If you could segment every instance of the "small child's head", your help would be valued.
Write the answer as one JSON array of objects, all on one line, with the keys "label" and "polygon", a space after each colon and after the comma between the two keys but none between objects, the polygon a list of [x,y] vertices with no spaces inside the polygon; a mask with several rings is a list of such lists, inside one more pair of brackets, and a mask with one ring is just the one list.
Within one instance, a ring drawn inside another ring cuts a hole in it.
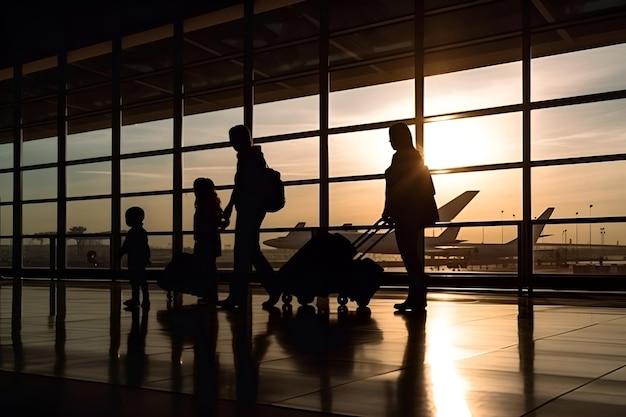
[{"label": "small child's head", "polygon": [[214,183],[211,179],[207,178],[196,178],[193,184],[193,188],[196,198],[204,198],[211,197],[215,195],[215,187]]},{"label": "small child's head", "polygon": [[132,227],[141,226],[145,216],[144,210],[140,207],[135,206],[126,210],[125,217],[127,226]]}]

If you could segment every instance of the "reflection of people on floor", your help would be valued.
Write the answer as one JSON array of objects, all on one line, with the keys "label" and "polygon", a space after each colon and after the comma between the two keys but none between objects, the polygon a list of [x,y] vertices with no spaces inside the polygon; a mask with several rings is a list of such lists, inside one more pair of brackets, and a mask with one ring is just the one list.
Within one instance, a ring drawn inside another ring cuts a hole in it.
[{"label": "reflection of people on floor", "polygon": [[430,387],[430,380],[427,375],[428,368],[424,362],[426,346],[426,334],[425,327],[427,314],[423,314],[410,314],[400,315],[405,321],[408,334],[401,370],[397,382],[396,401],[389,399],[390,406],[395,403],[395,409],[392,409],[386,414],[390,416],[415,417],[437,415]]},{"label": "reflection of people on floor", "polygon": [[523,377],[524,385],[524,398],[526,405],[526,409],[532,409],[536,407],[534,395],[534,383],[535,379],[534,372],[534,350],[535,346],[534,341],[534,309],[532,297],[525,297],[523,296],[518,299],[518,337],[519,359],[519,367]]},{"label": "reflection of people on floor", "polygon": [[63,376],[65,371],[66,351],[65,353],[66,333],[66,326],[65,322],[66,316],[66,288],[64,283],[60,282],[56,287],[56,307],[55,330],[55,352],[56,356],[54,376]]},{"label": "reflection of people on floor", "polygon": [[134,308],[132,311],[132,320],[131,329],[128,336],[127,352],[126,357],[126,371],[127,385],[135,387],[140,387],[144,380],[147,367],[146,365],[147,357],[145,353],[145,342],[148,328],[148,309],[138,309]]},{"label": "reflection of people on floor", "polygon": [[236,377],[236,394],[238,410],[238,415],[244,416],[251,415],[255,407],[258,390],[259,367],[259,363],[252,351],[252,316],[248,313],[243,314],[235,312],[228,312],[227,317],[230,324],[232,336],[232,344]]},{"label": "reflection of people on floor", "polygon": [[217,413],[217,401],[219,394],[219,390],[218,373],[219,369],[216,350],[218,325],[216,311],[211,309],[199,309],[194,312],[193,321],[194,383],[194,393],[193,397],[196,416],[215,416]]}]

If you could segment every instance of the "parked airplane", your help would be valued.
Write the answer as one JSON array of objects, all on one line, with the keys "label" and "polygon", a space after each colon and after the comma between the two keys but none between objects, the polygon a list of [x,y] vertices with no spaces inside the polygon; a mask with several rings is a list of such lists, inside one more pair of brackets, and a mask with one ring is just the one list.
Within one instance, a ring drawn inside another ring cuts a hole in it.
[{"label": "parked airplane", "polygon": [[[299,222],[295,227],[296,230],[289,232],[286,236],[265,240],[263,243],[268,246],[287,249],[300,249],[310,238],[312,234],[308,231],[297,231],[305,226],[305,222]],[[480,191],[466,191],[438,209],[440,221],[445,222],[451,221]],[[426,249],[433,249],[441,245],[451,245],[463,242],[457,239],[460,227],[447,227],[442,233],[437,236],[425,236],[425,245]],[[399,254],[393,230],[385,236],[373,247],[368,252],[390,254]],[[353,242],[361,236],[364,232],[355,230],[337,232]],[[347,224],[344,226],[351,226],[351,224]]]},{"label": "parked airplane", "polygon": [[[505,243],[473,243],[461,242],[457,244],[437,247],[435,250],[425,251],[431,258],[431,262],[426,264],[434,264],[438,263],[456,267],[465,267],[469,265],[485,265],[515,263],[518,255],[518,238]],[[537,224],[533,226],[533,243],[536,244],[543,230],[545,225],[541,224]],[[549,206],[538,218],[538,220],[545,220],[549,219],[555,209]],[[432,257],[436,257],[439,262],[433,262]]]}]

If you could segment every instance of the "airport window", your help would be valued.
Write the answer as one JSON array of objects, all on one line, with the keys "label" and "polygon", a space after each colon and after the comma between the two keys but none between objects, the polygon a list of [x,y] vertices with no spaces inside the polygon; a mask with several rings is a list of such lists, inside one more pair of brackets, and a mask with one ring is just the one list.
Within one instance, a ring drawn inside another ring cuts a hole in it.
[{"label": "airport window", "polygon": [[9,172],[10,173],[4,173],[0,174],[0,202],[4,202],[4,203],[13,201],[13,174]]},{"label": "airport window", "polygon": [[319,186],[315,184],[313,185],[297,185],[287,186],[285,189],[286,202],[285,207],[276,213],[268,213],[262,225],[267,228],[278,227],[292,227],[301,222],[305,222],[306,226],[315,227],[319,227],[319,209],[320,205],[319,200]]},{"label": "airport window", "polygon": [[[183,146],[190,146],[228,142],[228,130],[233,126],[243,123],[243,107],[237,107],[228,109],[185,115],[183,119]],[[185,101],[194,101],[194,98],[190,98]]]},{"label": "airport window", "polygon": [[359,88],[337,91],[334,81],[335,77],[344,76],[336,73],[331,73],[331,92],[329,98],[329,127],[337,127],[372,123],[391,120],[409,119],[415,117],[415,106],[414,102],[415,92],[413,79]]},{"label": "airport window", "polygon": [[254,122],[253,131],[255,138],[267,136],[299,132],[313,131],[318,129],[319,125],[319,96],[315,95],[313,96],[301,97],[254,105]]},{"label": "airport window", "polygon": [[23,188],[22,193],[23,199],[26,200],[55,199],[57,196],[57,172],[56,168],[44,168],[46,169],[27,170],[22,173]]},{"label": "airport window", "polygon": [[110,252],[110,240],[106,238],[98,236],[87,236],[81,237],[77,236],[66,239],[66,267],[80,269],[108,269],[111,267]]},{"label": "airport window", "polygon": [[[626,179],[626,161],[615,161],[613,162],[605,162],[538,167],[533,168],[532,173],[533,190],[532,197],[533,208],[537,209],[544,205],[549,205],[555,207],[554,217],[572,218],[577,211],[580,217],[615,216],[622,216],[626,214],[626,208],[624,204],[626,197],[626,192],[623,187],[615,187],[616,184],[623,184]],[[588,205],[593,205],[593,209],[590,214],[587,209]]]},{"label": "airport window", "polygon": [[148,233],[159,232],[172,232],[172,195],[150,195],[148,196],[125,197],[121,198],[121,230],[125,231],[129,229],[124,220],[125,218],[124,214],[127,209],[134,206],[139,206],[145,211],[145,217],[143,226]]},{"label": "airport window", "polygon": [[0,143],[0,169],[5,169],[13,167],[13,150],[12,135],[9,140],[9,134],[12,132],[6,132],[6,135],[1,135],[7,138],[1,141],[4,143]]},{"label": "airport window", "polygon": [[74,233],[110,233],[111,229],[111,200],[107,198],[103,199],[95,199],[71,201],[67,201],[66,214],[66,223],[70,232],[74,229]]},{"label": "airport window", "polygon": [[626,106],[626,100],[622,99],[534,110],[532,114],[532,160],[540,160],[626,153],[626,121],[623,116],[623,111]]},{"label": "airport window", "polygon": [[127,159],[121,160],[121,193],[144,192],[166,190],[172,190],[172,155],[157,156]]},{"label": "airport window", "polygon": [[111,193],[111,162],[99,162],[89,164],[71,165],[67,167],[67,197],[77,197],[86,196],[105,195]]},{"label": "airport window", "polygon": [[314,138],[294,139],[283,141],[265,143],[261,144],[263,153],[268,165],[277,170],[281,173],[281,180],[286,181],[311,180],[319,178],[319,138]]},{"label": "airport window", "polygon": [[[56,235],[57,225],[57,203],[27,203],[23,205],[22,220],[22,230],[25,235],[48,234]],[[43,241],[39,241],[38,243],[43,243]]]},{"label": "airport window", "polygon": [[330,184],[329,190],[330,222],[331,226],[341,226],[345,224],[372,224],[378,220],[382,213],[384,205],[385,185],[383,180],[370,180],[368,181],[355,181],[335,183]]},{"label": "airport window", "polygon": [[487,116],[451,119],[432,122],[424,124],[424,148],[425,162],[431,170],[503,163],[521,162],[522,158],[522,114],[518,112]]},{"label": "airport window", "polygon": [[90,158],[105,157],[110,157],[112,150],[112,143],[111,116],[107,114],[68,121],[68,133],[66,143],[66,160],[71,161]]},{"label": "airport window", "polygon": [[22,166],[30,166],[49,163],[56,163],[58,160],[58,141],[55,124],[24,128],[23,131],[22,157]]},{"label": "airport window", "polygon": [[189,152],[183,153],[183,188],[192,188],[194,180],[199,177],[206,177],[211,178],[216,186],[233,185],[237,160],[236,153],[230,146],[222,148]]},{"label": "airport window", "polygon": [[[123,154],[164,149],[171,149],[172,143],[173,122],[171,118],[167,119],[126,124],[122,127],[121,148],[121,153]],[[149,113],[148,109],[145,113]]]},{"label": "airport window", "polygon": [[[623,75],[626,70],[626,63],[623,58],[626,53],[626,45],[621,38],[620,43],[611,45],[557,54],[551,53],[541,43],[548,43],[543,38],[534,40],[538,45],[533,45],[534,56],[531,62],[531,95],[533,101],[537,101],[599,93],[626,89],[626,81]],[[563,29],[563,35],[568,39],[574,37],[569,30]],[[622,28],[626,21],[621,21]],[[606,23],[612,25],[612,21]]]},{"label": "airport window", "polygon": [[360,131],[331,135],[329,137],[329,177],[341,177],[346,176],[380,174],[384,172],[391,162],[391,159],[394,152],[389,142],[389,136],[388,129],[377,129],[373,130]]},{"label": "airport window", "polygon": [[454,219],[454,221],[464,222],[473,221],[491,221],[520,219],[522,215],[522,169],[503,169],[494,170],[440,174],[433,175],[433,180],[436,192],[435,198],[439,207],[466,191],[478,191],[478,193]]},{"label": "airport window", "polygon": [[13,210],[12,206],[0,206],[0,225],[1,229],[0,232],[0,236],[8,236],[12,235],[13,231]]},{"label": "airport window", "polygon": [[[242,4],[182,21],[182,36],[174,35],[174,24],[118,38],[121,43],[106,42],[0,71],[0,237],[0,266],[11,265],[22,250],[25,267],[50,267],[49,233],[56,236],[58,225],[86,227],[80,244],[72,235],[64,241],[67,268],[95,268],[78,252],[93,243],[106,252],[96,268],[111,268],[108,252],[125,235],[124,210],[135,204],[147,211],[144,223],[159,265],[164,265],[174,247],[192,251],[193,182],[198,176],[214,179],[224,207],[231,195],[237,155],[228,142],[228,128],[248,120],[270,166],[279,170],[287,184],[287,205],[279,212],[266,215],[262,240],[286,235],[273,229],[294,229],[299,222],[311,227],[372,224],[381,215],[384,198],[384,173],[393,155],[387,127],[400,120],[408,123],[432,173],[440,206],[468,192],[471,200],[451,221],[487,224],[462,226],[457,238],[473,243],[504,243],[517,239],[521,219],[534,221],[547,212],[551,216],[534,244],[533,262],[536,273],[590,273],[573,270],[570,242],[601,244],[626,240],[623,220],[581,222],[583,218],[623,217],[626,195],[614,186],[625,182],[626,124],[621,116],[626,102],[624,16],[611,2],[596,2],[593,12],[570,1],[530,3],[530,21],[522,22],[522,1],[425,1],[423,23],[414,1],[309,0],[276,6],[271,2],[255,2],[254,18],[247,22]],[[449,272],[471,256],[460,252],[430,255],[432,272]],[[13,202],[16,184],[22,186],[24,203],[15,213],[24,230],[13,231]],[[515,273],[518,269],[516,252],[499,264],[498,273]],[[263,244],[276,268],[288,253]],[[225,254],[233,248],[232,227],[222,235]],[[13,232],[27,236],[14,255],[11,251]],[[465,271],[487,272],[479,263],[466,263]],[[57,191],[59,170],[66,170],[66,186]],[[586,230],[588,238],[574,238],[570,229]],[[224,255],[219,268],[230,269],[233,260]],[[531,195],[531,211],[524,213],[523,197]],[[112,104],[121,97],[121,127],[116,121],[118,107]],[[427,231],[435,237],[446,228],[434,227]],[[12,126],[19,111],[21,125]],[[68,104],[60,115],[59,102]],[[415,31],[424,28],[422,41]],[[251,45],[243,36],[252,33]]]}]

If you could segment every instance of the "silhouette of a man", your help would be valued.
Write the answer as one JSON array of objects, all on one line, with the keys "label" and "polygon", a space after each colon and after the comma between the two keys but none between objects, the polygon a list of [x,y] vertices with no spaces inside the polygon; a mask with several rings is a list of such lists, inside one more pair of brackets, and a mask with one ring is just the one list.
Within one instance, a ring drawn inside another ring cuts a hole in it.
[{"label": "silhouette of a man", "polygon": [[266,213],[263,207],[260,182],[266,163],[260,146],[253,144],[253,140],[249,129],[243,125],[236,125],[229,130],[229,139],[232,146],[237,153],[237,165],[234,184],[234,188],[229,201],[224,210],[224,219],[229,221],[234,206],[237,211],[235,230],[233,275],[230,282],[229,294],[227,298],[218,302],[217,306],[227,309],[242,309],[247,306],[248,286],[248,274],[252,265],[260,279],[261,283],[270,295],[269,299],[263,303],[263,308],[270,308],[278,301],[280,294],[273,268],[261,251],[259,242],[261,225]]}]

